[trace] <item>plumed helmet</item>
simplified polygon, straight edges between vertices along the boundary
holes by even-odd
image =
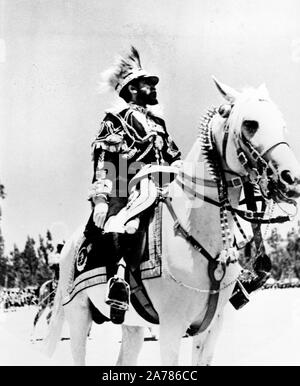
[[[131,46],[131,50],[126,56],[122,56],[118,57],[114,65],[110,68],[102,73],[102,77],[103,81],[102,86],[105,85],[115,90],[120,94],[124,87],[132,81],[132,80],[140,78],[146,78],[150,79],[153,84],[157,84],[159,80],[158,76],[151,75],[145,71],[142,67],[139,54],[135,47]]]

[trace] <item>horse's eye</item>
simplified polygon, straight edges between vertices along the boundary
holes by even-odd
[[[251,120],[245,120],[242,125],[242,129],[245,130],[248,135],[253,136],[256,132],[258,129],[259,125],[257,121]]]

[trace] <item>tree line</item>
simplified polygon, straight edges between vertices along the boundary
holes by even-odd
[[[40,234],[37,243],[32,237],[28,236],[23,250],[19,249],[16,244],[13,246],[13,250],[6,254],[5,253],[5,241],[2,234],[1,225],[2,212],[0,207],[0,287],[13,288],[13,287],[24,288],[31,286],[38,286],[47,280],[51,278],[53,274],[49,266],[48,258],[50,254],[54,252],[54,247],[51,232],[48,230],[43,238]],[[4,184],[0,183],[0,198],[3,200],[6,196]]]
[[[13,250],[8,253],[8,255],[4,255],[4,248],[0,248],[0,287],[13,288],[13,287],[24,288],[31,286],[39,286],[48,279],[52,278],[53,274],[49,266],[48,258],[50,254],[54,252],[55,249],[53,243],[52,236],[49,230],[48,230],[45,237],[40,236],[37,243],[32,237],[28,236],[23,250],[21,250],[15,245],[13,246]],[[2,246],[5,244],[2,236]]]

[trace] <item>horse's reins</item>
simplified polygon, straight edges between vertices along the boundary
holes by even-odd
[[[290,216],[277,216],[273,218],[267,218],[265,219],[261,218],[265,215],[265,211],[249,210],[243,210],[235,208],[230,205],[226,204],[226,209],[232,213],[232,214],[236,214],[244,220],[251,223],[269,224],[282,223],[291,220]],[[184,183],[184,182],[177,177],[176,183],[186,192],[203,201],[211,204],[215,206],[220,207],[223,203],[212,199],[200,193],[195,191]],[[255,201],[262,201],[262,197],[254,196]],[[240,205],[247,203],[244,198],[240,203]]]

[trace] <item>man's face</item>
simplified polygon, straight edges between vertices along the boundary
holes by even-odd
[[[137,89],[138,93],[138,99],[146,105],[154,105],[158,104],[156,88],[156,85],[149,79],[145,78],[138,81],[138,85]]]

